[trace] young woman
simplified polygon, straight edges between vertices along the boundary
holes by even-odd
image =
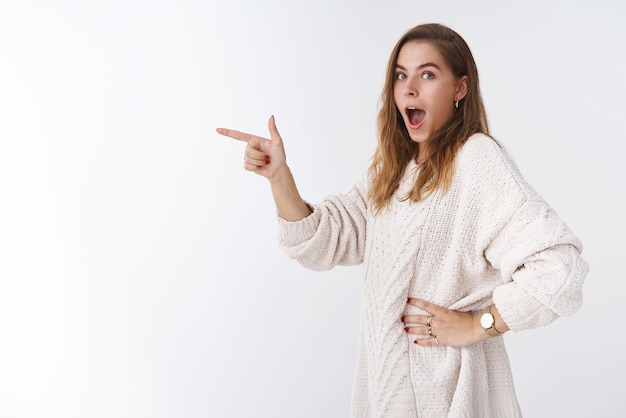
[[[363,264],[363,302],[359,348],[351,414],[356,417],[521,417],[502,333],[544,326],[562,315],[572,315],[582,304],[581,288],[589,266],[579,255],[583,246],[551,208],[524,180],[501,146],[489,134],[475,62],[465,41],[454,31],[437,23],[414,27],[400,38],[390,57],[378,120],[379,142],[370,169],[347,194],[329,197],[315,206],[302,200],[285,158],[284,146],[272,116],[269,121],[270,140],[221,127],[217,133],[246,142],[244,168],[269,179],[279,217],[279,242],[286,253],[310,269],[323,270],[339,265]]]

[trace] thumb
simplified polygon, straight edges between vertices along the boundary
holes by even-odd
[[[275,119],[273,115],[269,118],[268,123],[268,127],[270,135],[271,141],[278,144],[282,144],[282,139],[280,135],[276,126]]]

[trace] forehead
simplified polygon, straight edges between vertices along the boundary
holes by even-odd
[[[435,45],[431,42],[419,40],[414,40],[408,42],[401,47],[397,60],[397,64],[406,68],[417,66],[427,63],[433,63],[437,65],[441,68],[448,67],[445,60]]]

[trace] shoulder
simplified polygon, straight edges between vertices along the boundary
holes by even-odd
[[[457,161],[457,170],[468,171],[475,171],[488,176],[505,174],[518,176],[518,172],[517,167],[504,148],[495,140],[488,136],[483,134],[473,134],[465,143],[458,152]]]
[[[489,191],[493,193],[518,193],[530,199],[535,193],[526,182],[515,163],[504,147],[494,139],[484,134],[473,134],[466,142],[459,151],[457,158],[454,176],[462,178],[464,184],[470,183],[474,185],[477,190]]]
[[[483,164],[486,162],[495,160],[499,161],[504,160],[503,162],[514,165],[512,161],[501,144],[492,138],[482,133],[478,133],[471,136],[460,149],[458,157],[459,163],[472,164]]]

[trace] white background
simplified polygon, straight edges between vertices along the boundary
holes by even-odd
[[[375,117],[387,59],[396,40],[413,25],[435,21],[451,26],[466,39],[475,56],[493,134],[508,148],[528,180],[551,204],[586,245],[583,253],[590,266],[582,310],[545,328],[506,335],[520,403],[527,417],[616,417],[626,409],[622,380],[624,370],[624,250],[625,224],[624,146],[626,6],[618,1],[507,2],[497,1],[228,1],[156,0],[60,1],[4,0],[0,2],[0,417],[347,417],[356,351],[360,297],[360,267],[344,267],[320,274],[303,269],[277,249],[275,211],[266,181],[242,169],[243,145],[215,134],[215,127],[223,126],[266,135],[266,119],[274,113],[303,197],[314,202],[331,193],[343,192],[366,170],[375,147]]]

